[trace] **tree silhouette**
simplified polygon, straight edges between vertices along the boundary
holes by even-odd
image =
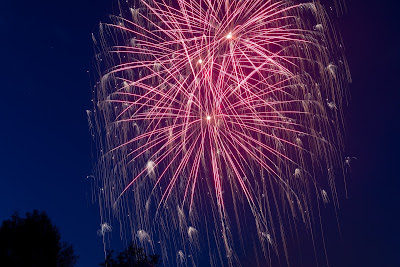
[[[113,255],[114,251],[108,249],[105,261],[99,264],[100,266],[111,267],[148,267],[157,266],[160,264],[159,255],[153,254],[155,255],[147,255],[143,248],[139,247],[132,242],[124,251],[119,253],[115,259]]]
[[[31,213],[26,213],[26,218],[22,218],[15,212],[11,217],[11,219],[3,221],[0,230],[0,266],[48,266],[67,267],[74,266],[78,258],[74,253],[73,246],[65,242],[61,242],[61,236],[59,230],[52,223],[50,219],[45,212],[40,212],[35,210]]]

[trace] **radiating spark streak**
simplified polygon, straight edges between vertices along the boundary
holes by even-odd
[[[126,186],[117,199],[116,202],[117,203],[122,196],[136,181],[138,179],[147,171],[147,168],[146,167],[142,169],[142,170],[136,177],[132,179],[130,183]],[[170,150],[166,152],[157,159],[156,160],[154,163],[154,165],[155,167],[166,158],[170,155],[169,154],[173,152],[173,149]],[[183,147],[181,145],[181,148],[177,151],[176,155],[168,166],[170,166],[175,159],[176,159]],[[166,171],[158,178],[158,180],[155,187],[164,175]],[[160,150],[169,144],[168,143],[161,148],[156,152],[162,151]],[[180,144],[179,143],[174,146],[180,146]],[[166,170],[168,169],[167,167]]]
[[[166,189],[166,190],[162,196],[156,212],[157,214],[159,207],[160,209],[161,204],[165,202],[168,198],[171,192],[180,173],[187,164],[189,159],[189,157],[195,148],[195,146],[193,145],[188,152],[189,153],[186,153],[182,160],[177,167],[173,177],[172,176],[171,181]],[[197,142],[200,137],[199,135],[194,142],[194,144],[197,143]]]

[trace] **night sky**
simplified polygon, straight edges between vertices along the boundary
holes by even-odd
[[[2,1],[0,8],[0,65],[1,95],[0,116],[1,120],[0,141],[0,220],[8,219],[15,210],[21,214],[37,209],[46,211],[54,223],[60,229],[63,239],[73,244],[80,259],[77,266],[96,266],[103,258],[102,238],[96,235],[100,221],[98,203],[92,203],[90,180],[85,178],[92,173],[92,144],[85,111],[91,108],[91,83],[95,82],[87,72],[93,72],[93,48],[91,33],[97,31],[99,21],[107,21],[107,15],[112,13],[114,0],[45,0],[39,1]],[[347,0],[348,11],[338,19],[353,80],[349,87],[349,106],[345,108],[346,134],[346,156],[357,157],[352,163],[352,171],[347,178],[348,199],[341,195],[339,217],[341,235],[335,223],[325,225],[328,256],[331,266],[400,266],[400,229],[399,225],[400,173],[399,153],[400,129],[399,111],[400,101],[400,29],[398,12],[400,5],[388,0],[375,1]]]

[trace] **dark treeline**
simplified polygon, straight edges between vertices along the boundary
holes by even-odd
[[[35,210],[31,213],[26,213],[26,217],[21,217],[15,212],[10,219],[3,221],[0,230],[0,265],[5,266],[27,266],[37,267],[47,266],[68,267],[76,265],[78,257],[75,253],[72,245],[66,242],[62,242],[60,233],[57,227],[53,225],[50,219],[46,213]]]
[[[60,232],[56,226],[52,223],[46,212],[35,210],[31,213],[26,213],[25,217],[21,217],[18,213],[14,213],[11,218],[3,221],[0,228],[0,266],[15,267],[25,266],[34,267],[45,267],[49,266],[60,267],[70,267],[75,266],[78,260],[79,256],[76,255],[72,245],[62,241]],[[107,255],[105,261],[99,264],[100,266],[111,267],[143,267],[158,266],[160,263],[158,255],[147,255],[143,249],[132,243],[123,251],[114,257],[113,250],[107,251]]]
[[[125,250],[121,252],[115,257],[113,256],[114,250],[107,250],[107,255],[105,261],[99,264],[100,266],[111,267],[146,267],[157,266],[160,264],[159,255],[153,254],[155,255],[147,255],[143,248],[139,247],[132,242]]]

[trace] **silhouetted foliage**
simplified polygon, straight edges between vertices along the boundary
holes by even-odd
[[[115,259],[113,255],[114,251],[109,249],[107,252],[106,258],[104,262],[99,264],[100,266],[111,267],[146,267],[157,266],[160,264],[159,255],[153,254],[155,255],[147,255],[143,249],[132,243],[122,252],[120,252]]]
[[[12,215],[11,219],[3,221],[0,230],[0,266],[15,266],[48,266],[67,267],[74,266],[78,259],[74,252],[72,245],[65,242],[61,242],[61,236],[59,230],[52,223],[50,219],[45,212],[40,212],[35,210],[31,213],[26,213],[26,218],[21,218],[16,212]]]

